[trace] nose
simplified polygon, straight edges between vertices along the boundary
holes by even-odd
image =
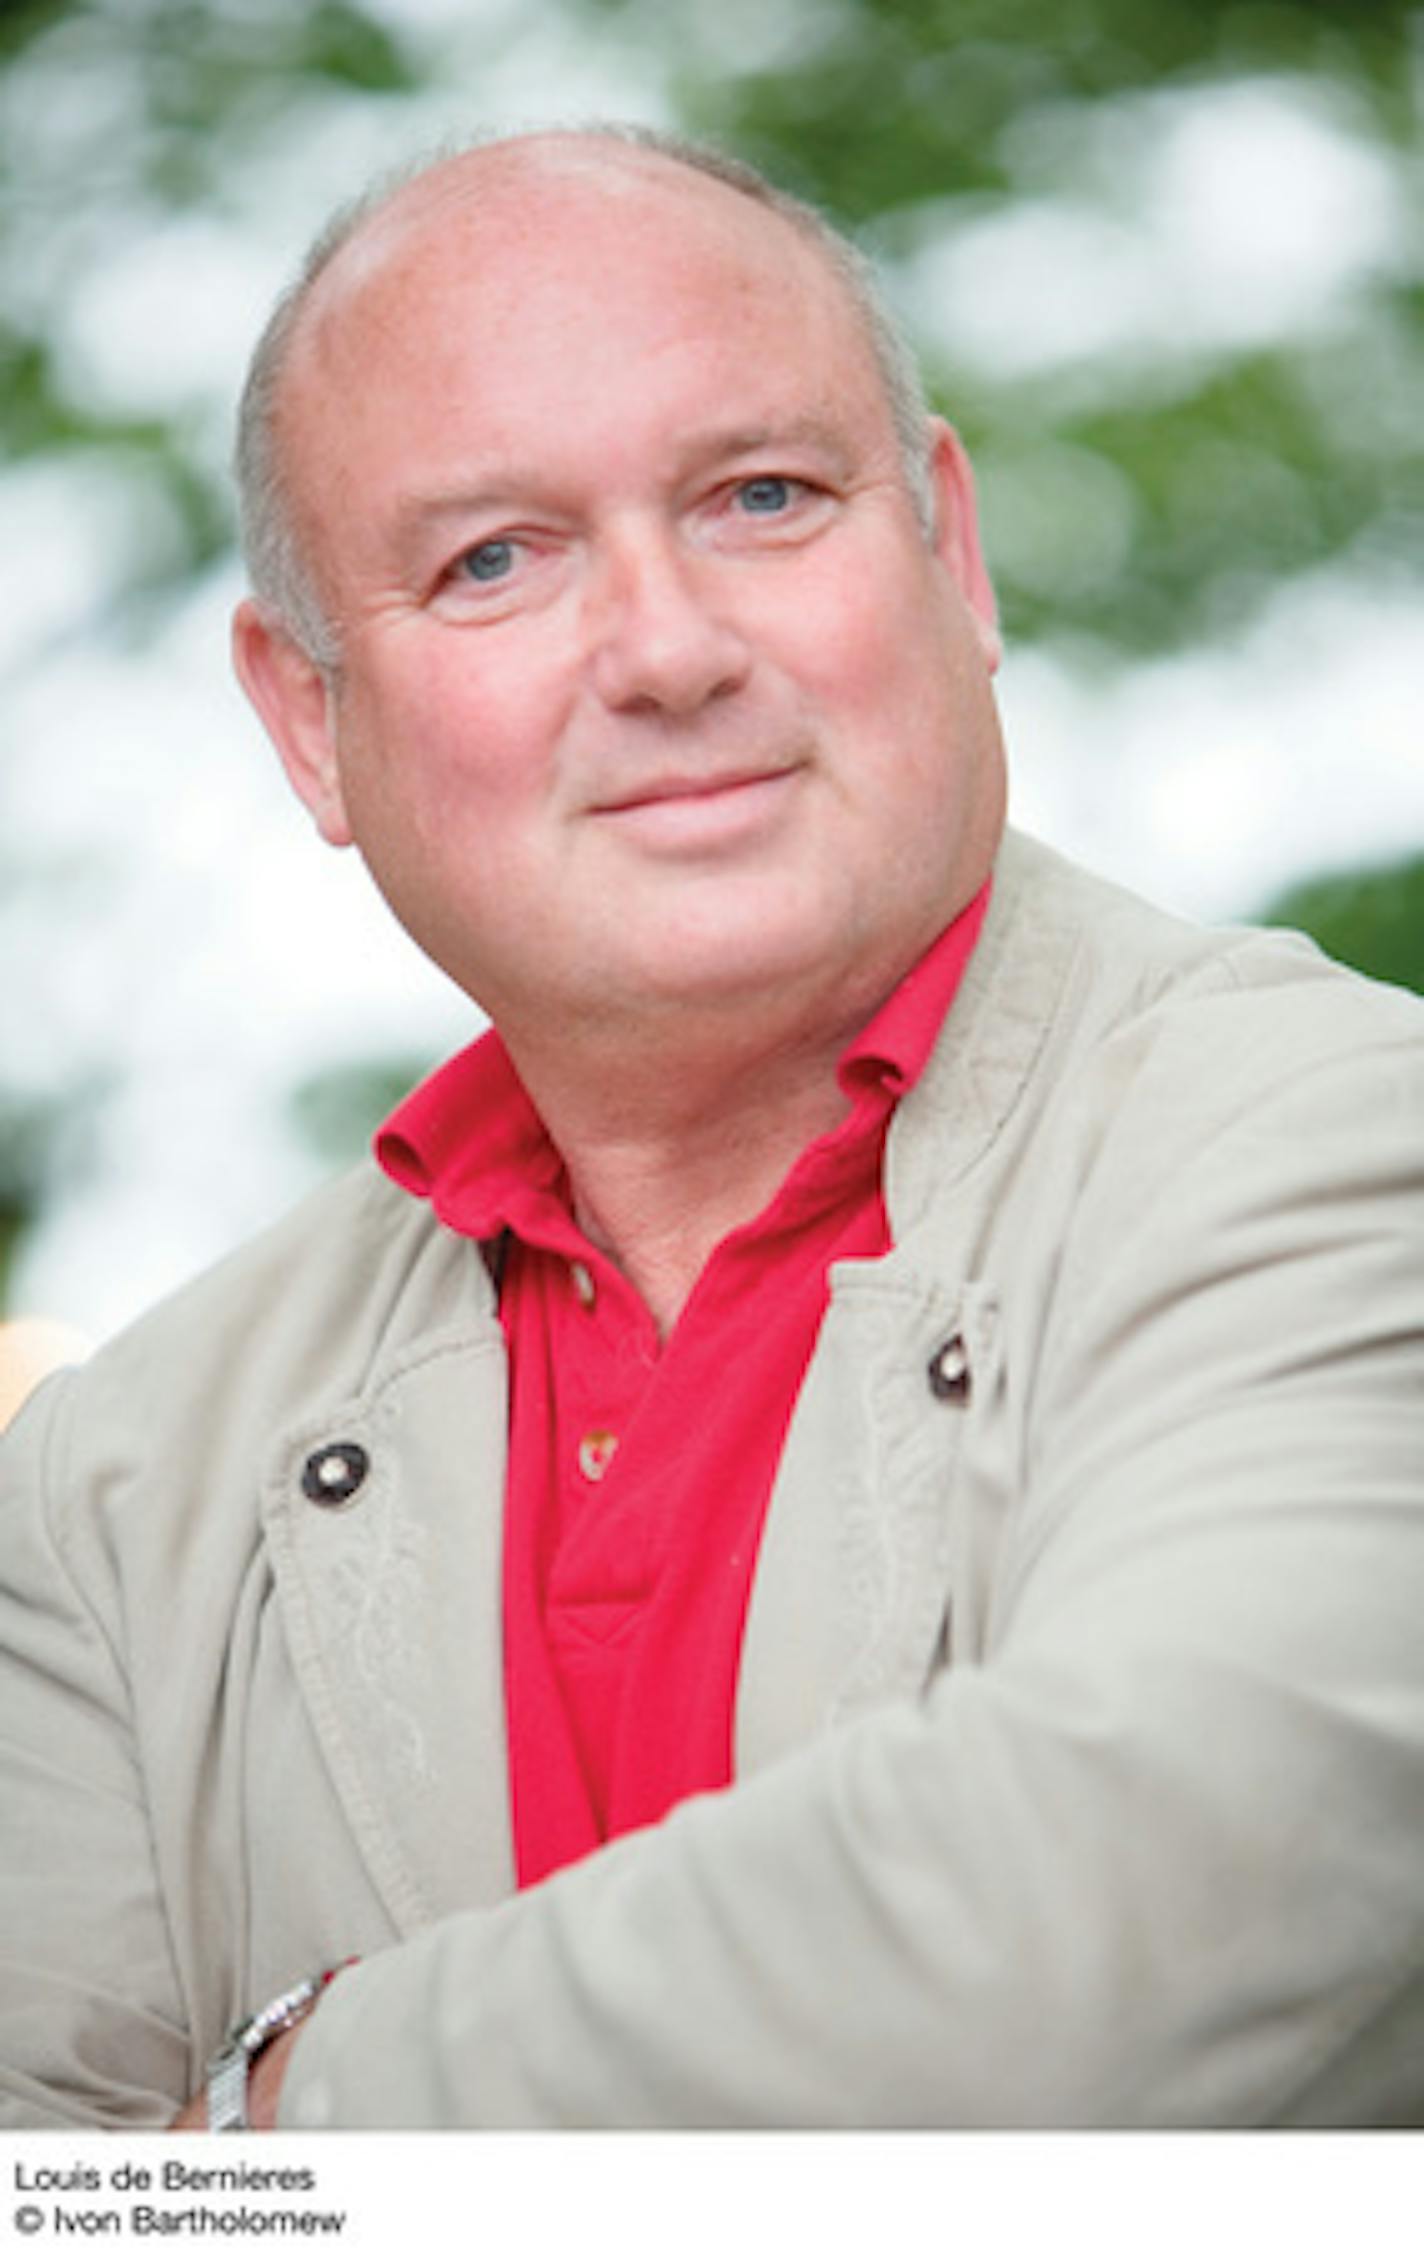
[[[604,546],[589,601],[592,678],[600,698],[613,710],[687,717],[743,684],[750,666],[750,651],[715,585],[716,565],[683,553],[672,536],[657,528],[628,529]]]

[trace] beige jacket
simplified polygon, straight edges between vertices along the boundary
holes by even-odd
[[[282,2107],[291,2126],[1397,2124],[1424,2119],[1424,1007],[1334,971],[1294,940],[1193,931],[1011,840],[983,940],[928,1074],[897,1115],[886,1167],[894,1252],[842,1268],[782,1461],[758,1571],[737,1700],[737,1781],[520,1897],[512,1894],[501,1699],[499,1565],[505,1412],[502,1342],[482,1256],[365,1167],[35,1398],[5,1449],[0,1517],[0,2120],[12,2125],[164,2123],[229,2021],[310,1969],[358,1952],[298,2041]],[[334,1441],[368,1451],[371,1472],[344,1507],[310,1501],[303,1468]]]

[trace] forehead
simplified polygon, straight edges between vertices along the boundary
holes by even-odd
[[[487,416],[543,399],[551,416],[601,408],[697,365],[734,394],[807,390],[848,401],[882,391],[863,318],[822,248],[781,213],[732,187],[651,153],[574,145],[482,152],[440,168],[395,197],[344,246],[314,287],[292,348],[282,406],[297,465],[339,418],[350,441],[356,423],[406,421],[413,444],[418,441],[420,402],[453,416],[460,404],[476,399]]]
[[[431,170],[380,207],[339,252],[312,294],[309,330],[316,337],[379,315],[394,294],[408,300],[453,278],[490,294],[521,293],[551,274],[567,290],[581,280],[603,287],[633,266],[672,266],[706,287],[778,274],[783,282],[843,300],[846,292],[821,246],[775,207],[712,176],[657,152],[554,136],[470,153]],[[589,275],[587,252],[606,254]]]

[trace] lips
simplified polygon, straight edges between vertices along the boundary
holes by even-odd
[[[592,811],[609,835],[622,837],[639,853],[671,858],[675,861],[717,859],[759,849],[778,835],[801,765],[796,763],[690,773],[670,772],[645,779],[596,804]]]
[[[620,796],[599,803],[594,811],[604,814],[621,814],[676,801],[698,801],[734,793],[783,780],[792,771],[785,767],[739,769],[720,774],[701,771],[688,775],[670,775],[643,782]]]

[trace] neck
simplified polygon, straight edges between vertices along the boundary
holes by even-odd
[[[670,1332],[713,1250],[724,1236],[762,1211],[807,1143],[834,1126],[847,1108],[835,1072],[850,1026],[817,1047],[739,1044],[733,1055],[724,1041],[705,1059],[650,1039],[636,1054],[606,1055],[571,1077],[562,1048],[551,1073],[543,1056],[506,1037],[514,1062],[570,1173],[576,1217],[590,1239],[610,1255],[644,1298],[664,1338]]]

